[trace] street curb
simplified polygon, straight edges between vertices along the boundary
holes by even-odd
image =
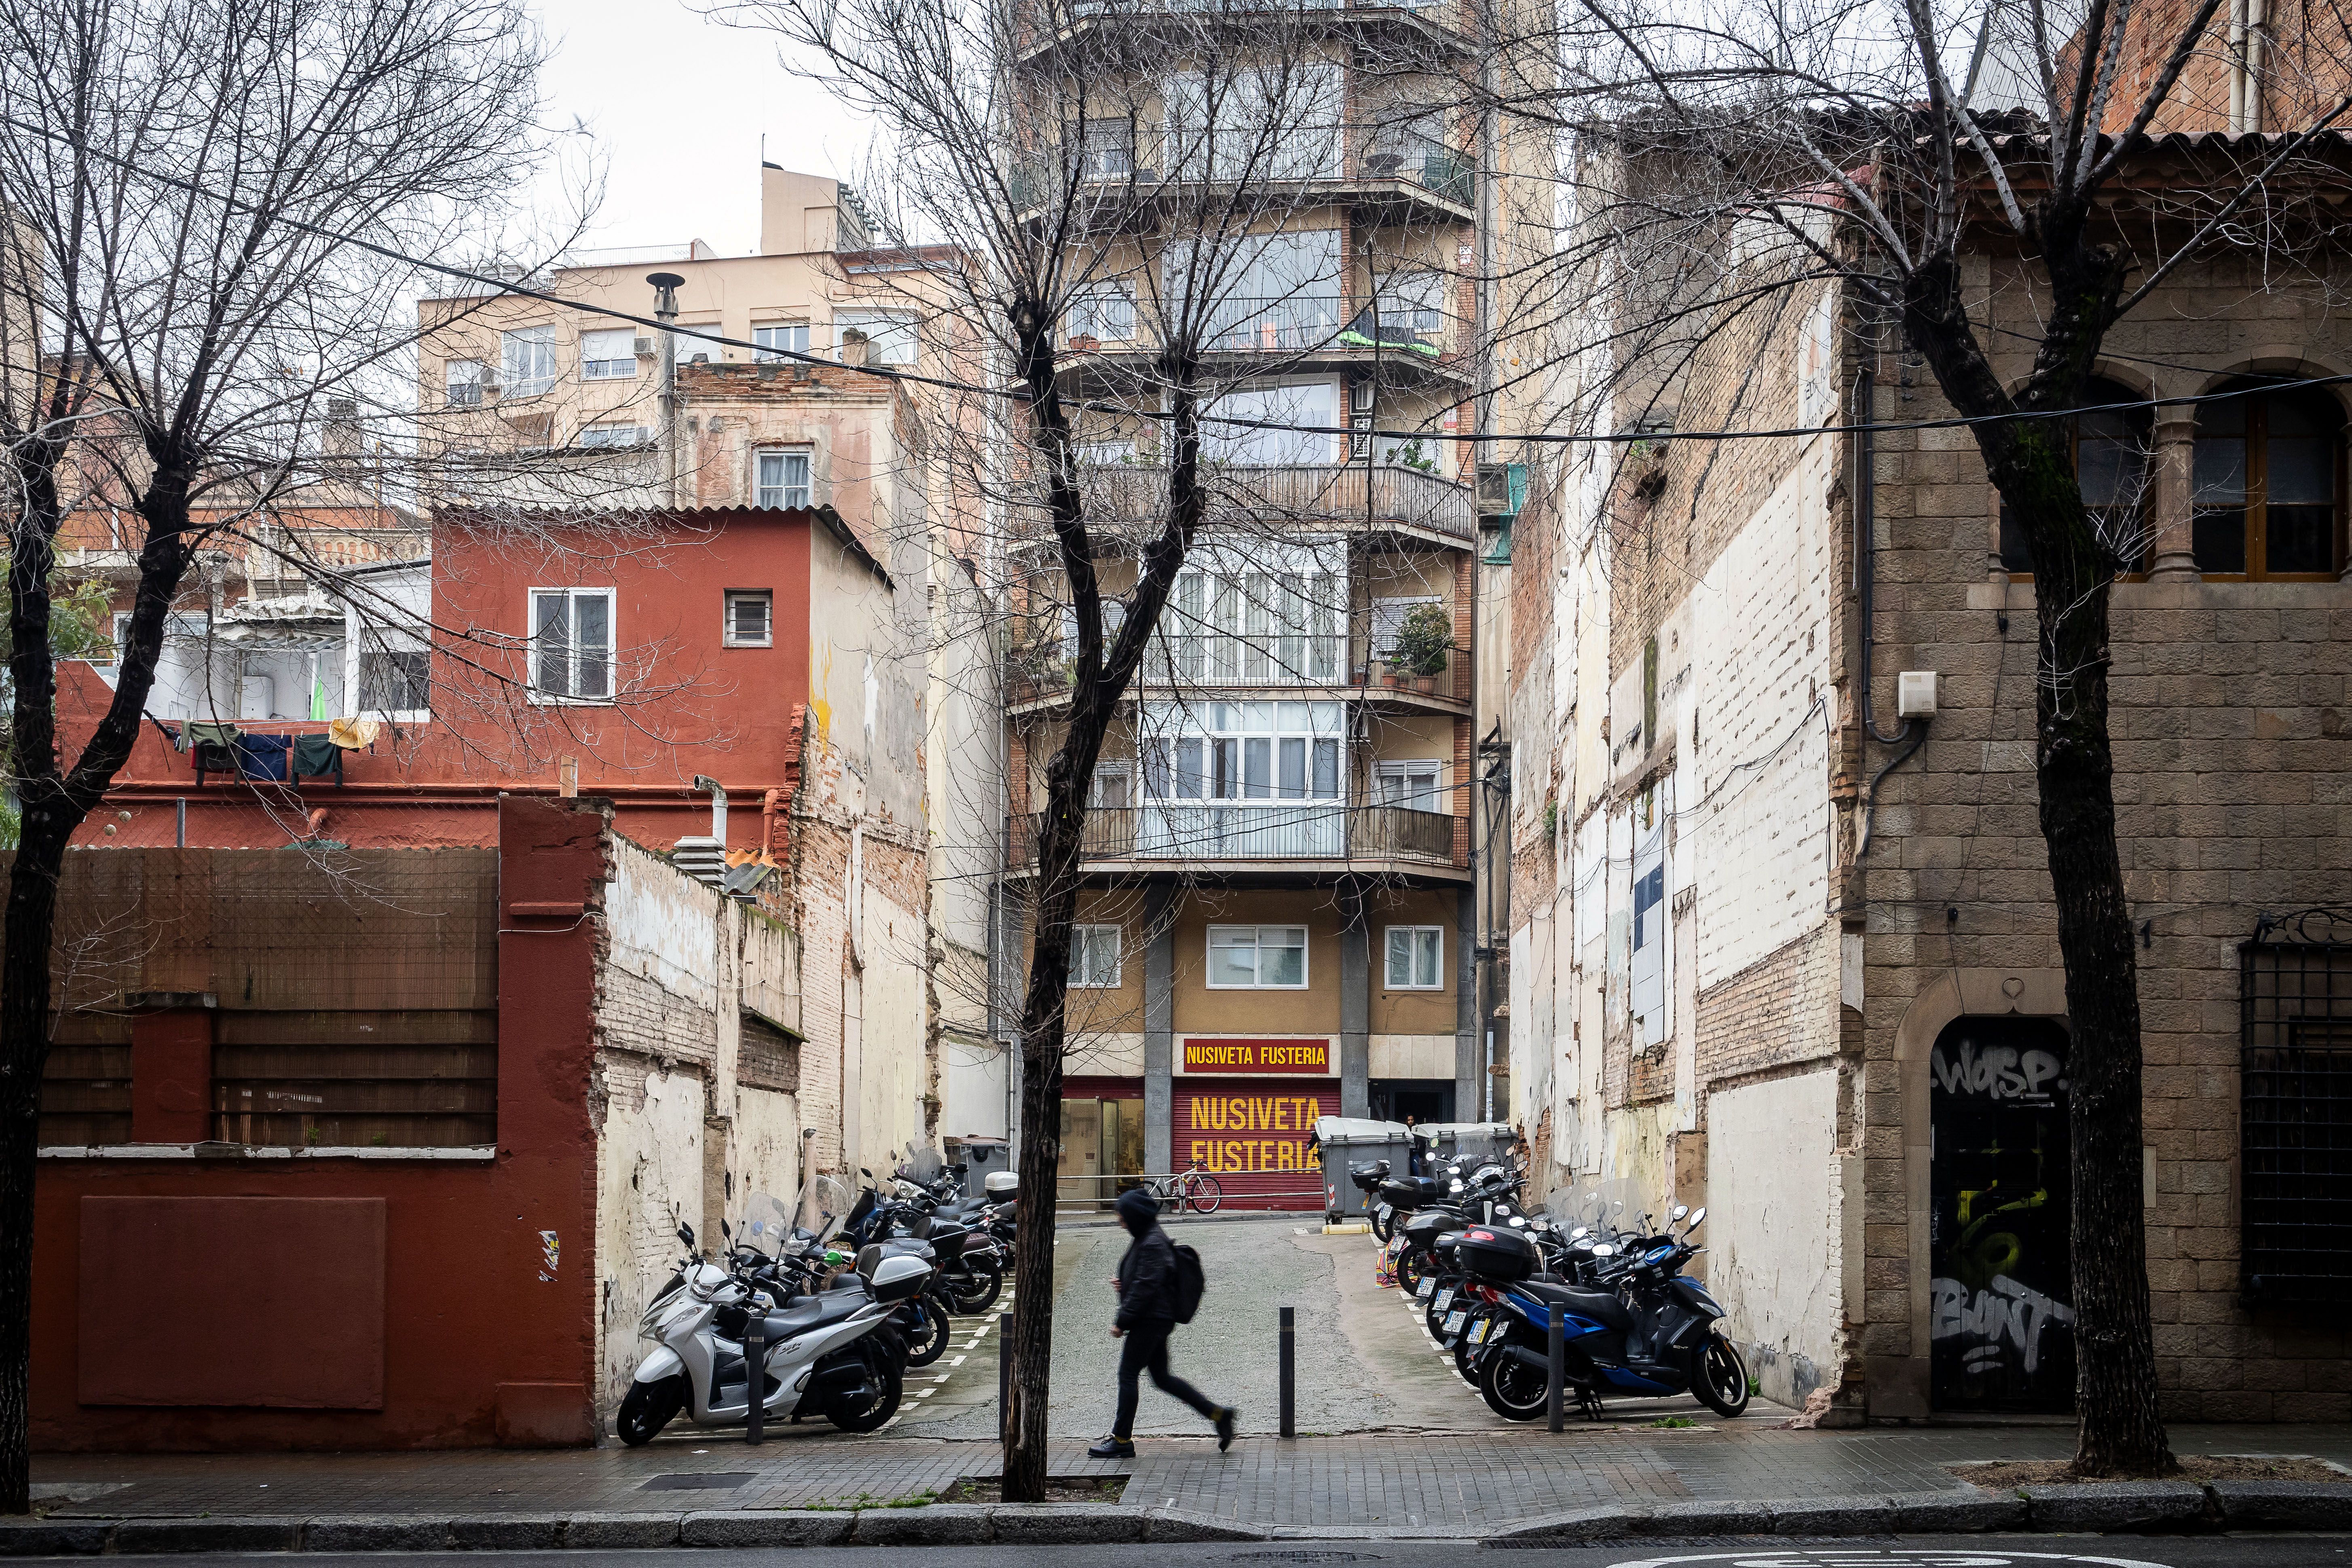
[[[2008,1497],[1962,1490],[1789,1502],[1699,1501],[1652,1506],[1609,1504],[1540,1516],[1486,1531],[1359,1525],[1270,1525],[1172,1508],[1137,1509],[1117,1504],[942,1504],[908,1509],[718,1510],[681,1513],[505,1513],[0,1520],[0,1557],[268,1552],[323,1553],[687,1547],[732,1549],[853,1544],[879,1546],[1444,1539],[1496,1548],[1565,1546],[1615,1540],[1779,1535],[1822,1538],[1958,1533],[2183,1533],[2352,1531],[2352,1486],[2311,1482],[2163,1481],[2026,1488]]]

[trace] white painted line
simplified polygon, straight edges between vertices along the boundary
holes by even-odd
[[[911,1396],[915,1398],[928,1398],[937,1391],[932,1388],[926,1388],[912,1391]]]
[[[966,1359],[965,1355],[959,1354],[949,1359],[948,1364],[950,1368],[962,1364]]]

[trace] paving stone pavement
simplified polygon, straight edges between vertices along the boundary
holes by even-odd
[[[1537,1430],[1244,1439],[1225,1455],[1203,1438],[1145,1440],[1133,1461],[1092,1461],[1076,1441],[1054,1446],[1048,1470],[1057,1476],[1126,1475],[1126,1504],[1175,1508],[1265,1525],[1489,1526],[1599,1503],[1820,1500],[1964,1489],[1945,1467],[1953,1460],[2063,1457],[2072,1431],[2051,1425],[1790,1433],[1752,1417],[1676,1431],[1590,1424],[1557,1436]],[[645,1449],[214,1456],[37,1456],[37,1495],[55,1518],[88,1518],[501,1512],[628,1512],[857,1505],[938,1490],[958,1478],[998,1473],[994,1444],[844,1435],[808,1426],[783,1428],[761,1448],[711,1438],[659,1441]],[[2173,1435],[2182,1453],[2296,1454],[2352,1463],[2352,1426],[2179,1426]]]

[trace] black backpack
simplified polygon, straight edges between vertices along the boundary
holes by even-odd
[[[1171,1284],[1175,1321],[1185,1324],[1192,1321],[1201,1304],[1205,1290],[1205,1276],[1198,1252],[1191,1245],[1171,1243],[1174,1263]]]

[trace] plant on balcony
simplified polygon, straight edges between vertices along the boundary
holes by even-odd
[[[1404,615],[1388,657],[1391,670],[1411,676],[1427,690],[1436,676],[1447,668],[1453,647],[1452,620],[1444,608],[1435,605],[1423,605]]]
[[[1416,437],[1391,450],[1385,460],[1391,465],[1424,474],[1434,475],[1438,472],[1438,464],[1433,453],[1425,452],[1421,439]]]

